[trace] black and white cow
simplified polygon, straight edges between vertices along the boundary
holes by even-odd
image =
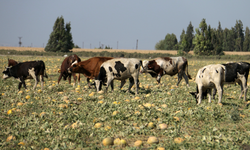
[[[204,67],[200,69],[199,70],[196,77],[197,91],[195,92],[189,92],[193,95],[198,99],[197,104],[201,104],[201,99],[205,97],[208,93],[209,101],[210,103],[211,101],[211,93],[212,89],[214,89],[213,96],[213,98],[216,93],[216,91],[218,91],[219,99],[218,103],[222,103],[221,102],[223,91],[223,85],[226,84],[232,84],[237,82],[241,87],[241,93],[239,98],[241,98],[244,91],[244,100],[246,100],[247,90],[247,80],[249,72],[250,64],[245,62],[242,62],[238,63],[231,63],[223,64],[209,65]]]
[[[42,90],[43,88],[43,84],[44,80],[43,77],[49,78],[48,77],[45,70],[45,63],[41,60],[37,61],[31,61],[27,62],[19,63],[16,65],[12,67],[7,67],[3,72],[3,79],[8,79],[6,78],[14,77],[14,78],[19,80],[20,82],[18,86],[19,91],[22,85],[23,85],[26,90],[27,88],[25,82],[26,79],[32,79],[32,77],[35,81],[35,84],[33,88],[34,89],[35,89],[39,80],[38,76],[40,76],[41,86]]]
[[[131,88],[135,83],[136,87],[136,94],[138,94],[139,82],[138,78],[139,76],[140,67],[142,63],[142,61],[134,58],[114,58],[116,59],[112,59],[105,62],[101,65],[99,74],[95,81],[97,90],[97,93],[102,87],[102,83],[103,83],[107,80],[106,92],[110,84],[113,91],[113,81],[114,79],[119,80],[121,80],[121,84],[120,88],[122,88],[126,81],[125,81],[128,77],[130,82],[128,90],[129,92]]]
[[[183,76],[185,80],[188,87],[189,86],[188,79],[188,78],[191,79],[191,77],[188,73],[188,62],[186,58],[182,57],[159,57],[149,61],[148,60],[144,60],[142,66],[141,73],[148,73],[153,77],[157,78],[158,85],[160,82],[160,80],[163,75],[168,75],[172,76],[178,74],[178,78],[177,87],[178,85],[182,79]],[[186,74],[185,72],[186,70]]]

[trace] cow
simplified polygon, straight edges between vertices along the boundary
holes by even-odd
[[[188,87],[189,86],[188,79],[192,79],[190,75],[188,73],[188,62],[186,58],[182,57],[159,57],[149,61],[148,60],[144,60],[142,64],[142,69],[139,71],[142,73],[149,73],[152,77],[157,78],[157,81],[159,85],[160,83],[161,77],[164,75],[168,75],[172,76],[178,74],[178,78],[177,87],[178,85],[182,79],[183,76],[185,80]],[[185,72],[186,69],[186,74]]]
[[[97,92],[101,90],[102,86],[102,83],[106,81],[107,79],[107,84],[105,92],[107,92],[109,86],[110,84],[113,91],[113,80],[121,80],[121,85],[120,87],[121,89],[126,82],[126,80],[128,77],[130,82],[128,90],[129,93],[131,88],[135,83],[136,87],[136,94],[138,94],[139,82],[138,77],[139,79],[139,74],[140,68],[142,64],[142,61],[134,58],[114,58],[103,63],[100,68],[100,72],[96,80],[95,80],[97,91]]]
[[[247,90],[247,81],[249,72],[250,64],[245,62],[241,62],[239,63],[231,63],[223,64],[209,65],[202,68],[198,71],[196,78],[196,83],[197,85],[196,92],[189,92],[193,95],[198,99],[197,104],[200,104],[202,99],[208,94],[209,100],[210,103],[211,101],[211,93],[212,89],[214,89],[213,96],[213,98],[216,93],[216,91],[218,91],[219,99],[218,103],[221,103],[221,101],[223,90],[223,85],[227,84],[231,84],[238,83],[241,87],[241,93],[239,98],[241,98],[244,91],[244,100],[246,100]]]
[[[9,59],[8,57],[8,67],[14,66],[14,65],[18,64],[18,62],[12,59]]]
[[[8,79],[6,78],[14,77],[14,78],[19,80],[18,90],[19,88],[19,91],[22,85],[23,85],[26,90],[27,88],[25,82],[26,79],[32,79],[32,77],[35,81],[35,86],[34,84],[33,89],[35,89],[37,85],[38,82],[41,81],[41,87],[43,91],[43,84],[44,80],[43,77],[49,78],[48,77],[45,70],[45,63],[41,60],[38,61],[31,61],[27,62],[19,63],[16,65],[12,67],[7,67],[3,72],[3,79]],[[40,79],[37,77],[40,76]]]
[[[72,73],[68,72],[68,68],[73,64],[71,63],[76,63],[81,61],[81,59],[75,54],[73,55],[71,55],[65,58],[61,65],[61,68],[59,73],[60,73],[58,80],[58,85],[60,81],[63,76],[63,78],[65,81],[68,77],[68,81],[70,85],[71,83],[71,75],[73,76],[74,80],[74,86],[76,83],[77,77],[75,73]],[[80,82],[80,75],[78,75],[78,85]]]
[[[223,84],[233,84],[238,83],[241,87],[241,93],[239,97],[240,100],[244,92],[244,99],[246,102],[247,90],[248,92],[247,82],[249,73],[250,65],[249,63],[245,62],[238,62],[240,63],[234,62],[229,62],[225,64],[221,64],[226,67],[225,83]],[[213,94],[213,99],[216,93],[216,89],[214,89]]]
[[[101,67],[102,63],[108,60],[113,59],[113,57],[93,57],[87,60],[83,61],[82,61],[78,63],[74,63],[68,68],[68,72],[73,73],[81,73],[87,78],[87,82],[90,89],[91,88],[90,81],[90,79],[94,79],[98,76],[100,69],[100,65]]]

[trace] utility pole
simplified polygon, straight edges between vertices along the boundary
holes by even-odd
[[[82,48],[84,48],[84,42],[82,42]]]
[[[22,44],[21,39],[23,37],[18,37],[19,39],[19,46],[20,48]]]
[[[118,48],[119,40],[118,42],[117,40],[117,50]]]
[[[136,51],[138,48],[138,40],[137,38],[136,47]]]

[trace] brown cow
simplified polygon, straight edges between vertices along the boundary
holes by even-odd
[[[18,64],[18,62],[12,59],[9,59],[8,57],[8,67],[13,66],[17,64]]]
[[[75,73],[72,73],[68,72],[68,68],[72,65],[72,63],[76,62],[80,62],[81,60],[78,56],[74,54],[75,55],[73,55],[66,57],[62,63],[60,73],[58,80],[58,85],[62,77],[63,77],[64,80],[66,80],[68,76],[69,85],[71,82],[71,75],[73,76],[74,80],[74,86],[76,83],[77,77]],[[78,85],[80,82],[80,74],[78,77]]]
[[[77,73],[82,73],[86,78],[87,76],[87,80],[89,88],[91,88],[90,83],[90,79],[94,79],[97,78],[98,75],[100,70],[100,65],[101,67],[102,63],[108,60],[113,59],[113,57],[94,57],[87,60],[81,62],[72,64],[72,65],[69,69],[68,67],[68,72]]]
[[[158,57],[160,58],[156,58],[150,61],[146,60],[143,61],[142,70],[141,68],[141,73],[151,73],[149,74],[153,77],[157,77],[157,82],[160,83],[160,80],[162,76],[167,74],[168,75],[172,76],[176,74],[178,74],[178,78],[177,87],[178,85],[182,79],[183,76],[185,80],[187,85],[189,86],[188,82],[188,78],[191,79],[191,77],[188,73],[188,63],[186,58],[182,57]],[[186,69],[186,74],[185,72]]]

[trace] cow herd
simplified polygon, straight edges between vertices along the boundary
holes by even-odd
[[[188,62],[186,58],[182,57],[159,57],[152,60],[146,60],[142,61],[135,58],[129,58],[97,57],[93,57],[84,61],[83,61],[76,55],[72,55],[65,58],[61,65],[59,72],[58,85],[62,77],[65,81],[68,77],[68,82],[71,83],[71,75],[74,79],[74,86],[76,83],[78,73],[78,85],[80,82],[80,74],[82,74],[86,77],[89,88],[93,88],[93,84],[98,92],[102,89],[102,85],[106,85],[105,91],[107,91],[110,85],[113,91],[113,80],[120,80],[121,82],[120,88],[122,88],[126,82],[126,79],[129,79],[129,85],[128,92],[130,92],[131,87],[135,84],[136,92],[134,93],[138,94],[139,84],[139,73],[149,73],[152,77],[156,78],[157,82],[160,83],[161,77],[165,75],[169,75],[172,76],[178,74],[177,86],[184,77],[187,86],[189,86],[188,79],[192,79],[188,72]],[[221,103],[223,92],[223,85],[237,83],[241,86],[241,90],[240,99],[244,92],[244,100],[246,100],[247,92],[247,81],[249,72],[250,64],[246,62],[230,62],[225,64],[216,64],[205,66],[198,70],[195,80],[197,85],[196,92],[190,92],[190,94],[194,95],[197,101],[197,104],[200,104],[202,99],[208,95],[209,102],[211,102],[211,95],[213,90],[213,99],[217,91],[218,93],[218,103]],[[8,59],[8,66],[3,72],[3,79],[13,77],[19,80],[18,90],[23,85],[26,90],[25,80],[34,78],[35,82],[33,89],[36,88],[38,82],[41,81],[41,88],[43,88],[44,77],[48,78],[45,68],[45,63],[41,60],[37,61],[21,62],[19,63],[12,59]],[[90,79],[94,79],[95,83],[90,83]]]

